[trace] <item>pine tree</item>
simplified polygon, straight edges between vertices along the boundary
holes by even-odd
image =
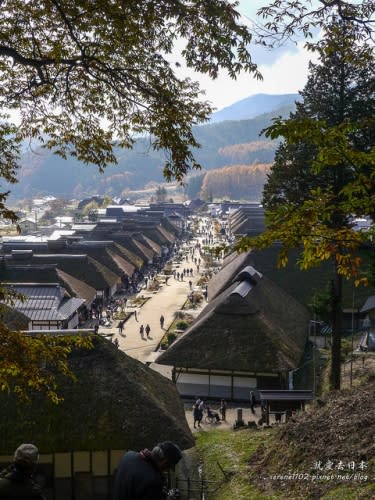
[[[324,260],[331,259],[333,266],[333,274],[331,291],[333,343],[332,349],[331,386],[336,389],[340,388],[340,366],[342,281],[343,277],[354,277],[358,283],[360,261],[357,252],[365,235],[352,230],[352,216],[374,215],[373,195],[375,188],[371,173],[375,165],[374,151],[375,141],[375,68],[373,50],[358,34],[350,22],[339,21],[328,26],[324,37],[316,48],[319,54],[319,64],[311,64],[307,85],[302,92],[303,102],[297,105],[297,110],[286,120],[277,120],[266,134],[273,138],[284,136],[284,141],[278,149],[264,192],[263,202],[266,208],[267,232],[257,239],[241,243],[241,245],[264,247],[275,241],[283,243],[279,258],[279,264],[286,264],[289,249],[302,246],[301,261],[302,270],[317,265]]]

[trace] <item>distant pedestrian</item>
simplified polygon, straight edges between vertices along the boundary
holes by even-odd
[[[198,427],[201,427],[200,423],[201,419],[200,416],[200,412],[199,408],[197,404],[193,404],[193,418],[194,422],[193,425],[195,429],[197,423]]]
[[[164,322],[165,320],[163,315],[161,315],[160,318],[160,326],[162,330],[164,326]]]
[[[149,338],[150,331],[151,329],[148,323],[145,328],[145,330],[147,338]]]
[[[137,312],[135,309],[134,314],[135,319],[138,323],[138,317]]]
[[[141,336],[142,338],[144,334],[144,328],[143,323],[140,327],[139,331]]]
[[[125,322],[121,321],[118,324],[118,330],[120,335],[122,335],[123,331],[124,323]]]
[[[252,413],[255,414],[255,408],[256,400],[254,391],[250,391],[250,408]]]
[[[224,399],[222,399],[221,402],[220,408],[221,420],[225,421],[226,419],[226,403]]]
[[[199,413],[199,421],[198,419],[199,427],[203,417],[205,405],[203,400],[200,400],[198,407]]]
[[[192,282],[193,281],[189,280],[189,286],[191,290],[192,288]]]
[[[119,348],[119,340],[116,338],[115,337],[114,344],[116,347],[117,348]]]

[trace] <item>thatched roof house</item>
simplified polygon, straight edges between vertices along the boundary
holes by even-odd
[[[271,281],[259,273],[254,268],[247,266],[241,270],[227,286],[203,311],[191,327],[157,359],[157,363],[175,366],[176,382],[180,393],[193,396],[197,395],[233,398],[248,398],[249,389],[287,388],[288,372],[298,367],[304,352],[307,336],[310,313],[306,308]]]
[[[194,441],[186,421],[183,407],[173,383],[116,348],[112,343],[98,336],[94,336],[94,349],[77,351],[70,356],[70,366],[77,380],[59,379],[59,394],[65,399],[57,406],[37,393],[32,397],[31,404],[17,402],[14,397],[0,393],[2,413],[0,420],[0,462],[5,463],[4,455],[9,457],[21,442],[34,442],[41,452],[41,461],[48,474],[52,474],[51,489],[55,488],[56,498],[72,498],[72,488],[79,486],[80,480],[91,488],[91,495],[84,498],[98,498],[95,494],[109,492],[110,479],[122,453],[127,449],[139,450],[165,440],[171,440],[179,444],[183,450],[194,446]]]

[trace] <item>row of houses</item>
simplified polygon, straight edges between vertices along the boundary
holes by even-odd
[[[58,406],[36,391],[32,391],[28,402],[19,401],[14,393],[0,392],[0,467],[11,463],[13,450],[22,442],[33,442],[39,447],[40,459],[36,474],[47,499],[103,500],[111,498],[113,475],[124,450],[151,447],[161,440],[172,440],[185,449],[193,446],[194,440],[185,418],[184,410],[174,384],[145,365],[133,359],[100,336],[94,334],[92,350],[76,349],[69,356],[69,365],[76,381],[57,373],[54,366],[45,366],[57,377],[58,393],[62,400]],[[12,308],[1,312],[3,321],[13,328],[25,330],[72,330],[78,326],[81,318],[96,304],[106,304],[118,290],[132,292],[141,282],[144,275],[161,267],[178,245],[183,236],[184,223],[174,224],[173,219],[160,211],[149,214],[146,209],[143,214],[136,212],[104,217],[94,224],[80,224],[51,237],[3,238],[0,256],[0,281],[14,292],[23,296],[22,300],[15,297]]]
[[[18,315],[16,324],[14,314],[5,314],[5,320],[10,321],[12,326],[33,329],[74,328],[89,317],[93,308],[102,307],[109,303],[118,291],[131,294],[137,291],[145,276],[150,272],[161,269],[176,248],[185,228],[185,213],[180,213],[181,206],[177,206],[175,211],[171,211],[168,215],[163,211],[146,208],[137,210],[124,210],[120,207],[107,207],[107,214],[94,224],[90,223],[73,224],[70,230],[55,231],[47,237],[34,236],[3,237],[0,250],[0,282],[29,298],[26,302],[17,301],[12,307],[23,315]],[[44,314],[39,313],[40,308],[44,308]]]

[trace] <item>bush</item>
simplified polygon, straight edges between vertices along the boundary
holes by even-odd
[[[185,330],[187,329],[189,325],[187,321],[183,320],[176,322],[176,329],[181,330]]]
[[[167,336],[167,341],[169,346],[170,345],[174,342],[177,337],[177,334],[174,332],[169,332]]]

